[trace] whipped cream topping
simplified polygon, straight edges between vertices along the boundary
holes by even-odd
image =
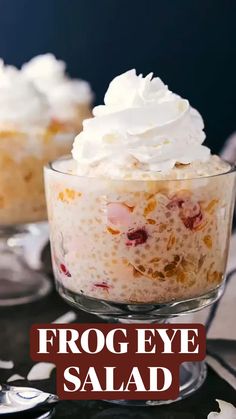
[[[48,53],[43,55],[36,56],[27,63],[22,66],[22,72],[25,77],[33,82],[39,91],[46,95],[50,104],[51,110],[51,116],[56,119],[67,120],[75,117],[75,107],[84,104],[90,104],[93,97],[89,83],[83,80],[75,79],[70,79],[66,74],[66,65],[62,60],[57,60],[53,54]]]
[[[79,174],[91,174],[115,177],[123,177],[127,172],[132,170],[154,172],[165,172],[171,170],[178,163],[186,165],[198,161],[207,162],[210,156],[210,150],[202,144],[205,138],[204,125],[201,115],[191,107],[188,101],[170,91],[160,78],[153,78],[153,72],[144,77],[136,74],[136,70],[130,70],[114,79],[110,84],[104,98],[104,105],[98,106],[93,109],[94,118],[85,120],[83,124],[83,130],[75,139],[72,152],[74,158],[77,162],[77,170]]]
[[[41,92],[40,93],[32,83],[24,78],[19,70],[12,66],[5,66],[3,61],[0,59],[0,130],[11,130],[23,131],[31,129],[44,128],[49,124],[49,105],[46,97]]]

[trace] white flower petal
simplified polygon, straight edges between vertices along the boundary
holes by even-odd
[[[207,419],[212,419],[216,418],[221,419],[236,419],[236,408],[231,404],[227,402],[220,400],[215,400],[218,402],[220,410],[220,413],[216,412],[212,412],[208,415]]]
[[[18,374],[14,374],[8,378],[7,382],[12,382],[18,380],[25,380],[25,377],[22,376]]]
[[[70,323],[76,320],[77,316],[77,315],[74,311],[70,311],[66,313],[61,316],[52,322],[53,323],[59,324],[66,323]]]
[[[11,360],[7,361],[3,360],[0,360],[0,368],[3,369],[12,369],[14,366],[14,362]]]
[[[39,380],[49,379],[52,371],[56,366],[55,364],[51,363],[43,362],[39,362],[32,367],[27,376],[27,379],[30,381]]]

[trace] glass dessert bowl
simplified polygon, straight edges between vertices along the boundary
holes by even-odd
[[[193,179],[185,179],[150,181],[140,180],[109,180],[76,176],[66,170],[74,163],[69,159],[51,163],[45,170],[45,179],[51,237],[53,268],[57,286],[59,293],[72,304],[99,315],[136,320],[154,320],[166,315],[173,316],[184,311],[195,310],[216,300],[222,293],[232,220],[235,173],[233,168],[223,174]]]
[[[1,249],[0,264],[0,305],[14,305],[29,302],[39,298],[48,293],[51,287],[49,281],[42,272],[32,270],[27,264],[24,255],[24,242],[34,230],[38,237],[40,233],[40,228],[31,224],[47,220],[47,215],[43,179],[43,167],[49,161],[70,152],[75,134],[82,128],[82,118],[91,116],[89,102],[81,103],[80,114],[78,110],[78,105],[73,104],[75,109],[72,117],[67,120],[60,115],[56,118],[56,111],[50,104],[47,96],[38,89],[34,83],[26,78],[22,71],[10,66],[5,66],[1,62],[0,71],[0,91],[1,95],[0,126],[0,162],[1,166],[0,185],[0,245]],[[32,239],[32,248],[36,239],[36,234]]]
[[[211,154],[209,149],[201,144],[205,138],[203,121],[199,113],[191,107],[187,101],[174,94],[157,78],[152,79],[152,74],[143,79],[132,70],[112,80],[105,97],[104,104],[93,109],[94,118],[83,122],[83,131],[75,138],[71,157],[60,159],[49,164],[45,169],[45,182],[53,266],[57,290],[64,299],[73,306],[97,315],[108,321],[113,320],[123,322],[164,322],[173,317],[201,309],[217,300],[223,291],[232,220],[235,191],[235,170],[230,164]],[[180,398],[187,396],[197,389],[205,379],[206,369],[203,363],[186,363],[180,367]],[[140,405],[161,404],[161,400],[149,403],[141,400]]]
[[[56,286],[59,293],[68,303],[78,308],[97,315],[106,320],[117,320],[123,322],[163,322],[172,317],[192,312],[203,308],[217,300],[223,292],[226,266],[232,221],[235,181],[235,173],[234,168],[223,174],[195,179],[183,179],[159,181],[108,180],[82,177],[71,174],[66,169],[73,162],[69,159],[55,162],[45,168],[45,179],[50,229],[52,259]],[[204,363],[184,364],[181,369],[181,377],[180,398],[189,395],[199,387],[205,378],[206,372]]]

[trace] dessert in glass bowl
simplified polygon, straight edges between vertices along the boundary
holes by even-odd
[[[74,159],[63,159],[52,163],[46,170],[46,186],[54,271],[59,291],[71,301],[78,302],[86,297],[96,300],[96,308],[103,307],[102,301],[111,302],[110,313],[115,314],[114,304],[150,304],[175,303],[187,300],[200,297],[211,292],[215,296],[219,293],[224,277],[232,218],[232,198],[234,190],[235,175],[231,166],[217,156],[211,155],[210,150],[202,144],[205,138],[203,122],[199,113],[189,105],[188,101],[171,92],[159,78],[137,76],[134,69],[114,79],[105,96],[105,105],[93,108],[94,118],[84,122],[84,129],[75,139],[72,153]],[[108,304],[106,310],[109,315]]]
[[[28,224],[47,219],[43,179],[43,166],[49,161],[70,152],[74,136],[78,132],[81,125],[81,118],[74,117],[74,126],[71,119],[67,124],[65,119],[61,122],[55,122],[56,111],[52,107],[46,94],[37,87],[22,71],[10,66],[6,66],[1,60],[0,65],[0,161],[1,165],[0,186],[0,238],[1,246],[0,269],[0,305],[6,305],[26,302],[38,298],[49,290],[48,282],[41,273],[32,273],[19,253],[21,240],[28,231]],[[89,116],[89,102],[91,98],[91,90],[83,106],[88,110],[83,116]]]
[[[235,170],[231,165],[211,153],[203,143],[205,136],[202,117],[186,100],[171,92],[162,81],[151,74],[145,77],[137,76],[134,69],[114,78],[105,94],[104,104],[93,109],[94,118],[84,121],[83,130],[75,139],[72,152],[73,158],[63,158],[49,164],[45,169],[45,180],[53,266],[57,289],[64,299],[74,306],[98,315],[105,319],[114,318],[120,321],[136,321],[157,322],[167,318],[199,309],[214,302],[222,294],[231,229],[235,188]],[[205,367],[199,362],[181,372],[181,398],[200,386],[205,376]]]

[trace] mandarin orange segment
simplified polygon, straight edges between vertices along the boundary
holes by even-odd
[[[205,235],[207,236],[204,236],[203,240],[206,246],[210,249],[212,248],[213,242],[212,244],[212,239],[210,235]]]

